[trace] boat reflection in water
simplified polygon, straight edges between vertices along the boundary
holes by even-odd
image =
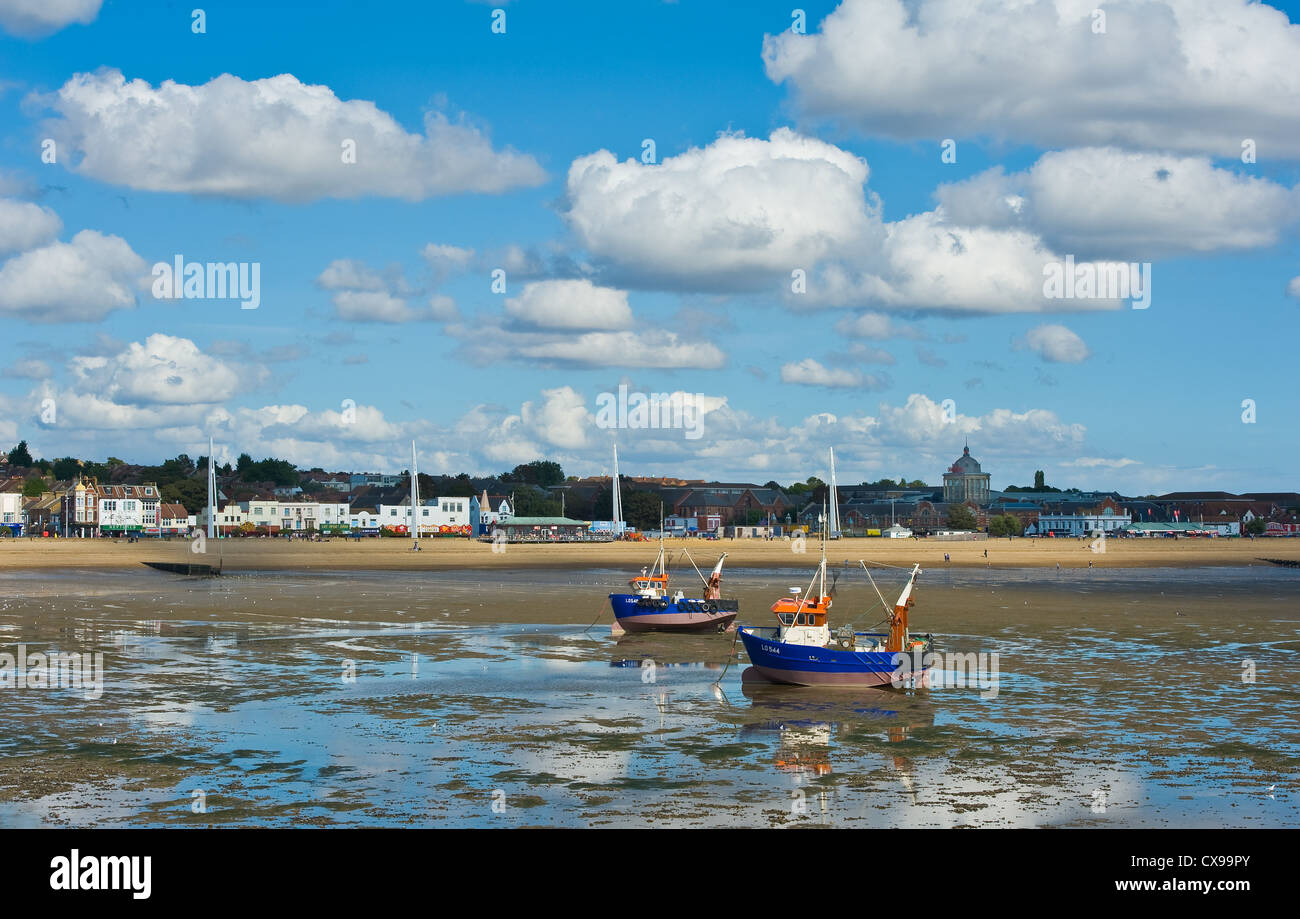
[[[844,747],[842,735],[882,734],[886,744],[901,744],[916,729],[934,726],[934,710],[926,695],[886,689],[862,688],[848,697],[841,689],[812,694],[808,689],[772,683],[751,667],[742,672],[742,692],[751,703],[751,712],[758,720],[749,721],[741,726],[741,738],[756,740],[776,737],[778,742],[773,761],[780,772],[793,775],[797,784],[801,779],[828,776],[834,771],[832,756],[840,736],[839,746]],[[913,795],[911,762],[901,752],[889,754],[894,770],[909,793]]]

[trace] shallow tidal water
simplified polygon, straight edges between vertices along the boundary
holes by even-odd
[[[1257,568],[926,570],[919,583],[912,630],[935,634],[938,651],[998,654],[996,683],[905,690],[817,690],[753,683],[741,648],[731,634],[610,636],[607,594],[625,585],[622,571],[260,573],[191,580],[151,571],[0,573],[0,650],[103,652],[104,684],[98,699],[74,688],[0,688],[0,826],[780,826],[903,827],[1087,825],[1176,826],[1300,826],[1300,570]],[[792,570],[728,572],[723,595],[740,598],[743,623],[771,625],[769,604],[810,573]],[[831,625],[874,626],[885,614],[861,569],[839,574]],[[873,571],[891,603],[906,572]],[[676,571],[676,587],[690,589],[694,573]]]

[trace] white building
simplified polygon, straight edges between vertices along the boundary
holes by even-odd
[[[239,529],[245,521],[245,515],[240,505],[231,503],[224,508],[218,508],[216,515],[216,526],[218,533],[228,533]],[[195,520],[198,528],[206,532],[208,522],[209,510],[205,505],[196,516]]]
[[[1100,513],[1076,514],[1064,514],[1040,513],[1036,527],[1031,526],[1030,530],[1040,533],[1054,532],[1070,536],[1087,536],[1099,531],[1105,533],[1126,529],[1132,522],[1131,514],[1127,511],[1117,512],[1107,505]]]
[[[104,533],[137,533],[143,531],[158,532],[160,499],[159,490],[154,484],[142,485],[108,485],[99,487],[98,510],[99,530]]]
[[[275,528],[283,532],[314,532],[328,526],[347,526],[352,522],[349,506],[344,503],[293,502],[258,500],[252,500],[239,504],[244,521],[259,527]]]
[[[418,506],[417,522],[421,536],[445,533],[452,529],[459,531],[470,526],[470,497],[450,497],[429,499]],[[408,533],[411,525],[411,510],[409,502],[398,505],[379,505],[374,512],[364,511],[352,515],[354,529],[368,529],[383,527]]]
[[[479,500],[480,508],[480,524],[484,527],[489,527],[503,521],[510,519],[512,512],[508,499],[503,496],[488,496],[485,490]]]
[[[24,522],[22,506],[23,498],[22,493],[12,492],[0,493],[0,525],[10,530],[12,535],[19,535]]]

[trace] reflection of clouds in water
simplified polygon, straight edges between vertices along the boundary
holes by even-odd
[[[806,766],[809,818],[845,826],[1031,826],[1049,824],[1294,823],[1296,803],[1242,789],[1257,749],[1282,757],[1295,749],[1282,730],[1295,706],[1240,687],[1240,656],[1259,657],[1261,681],[1288,673],[1278,634],[1291,627],[1280,588],[1262,595],[1230,629],[1179,598],[1180,618],[1148,596],[1031,592],[1009,599],[1015,571],[987,583],[999,589],[935,595],[945,651],[1001,652],[1000,696],[986,703],[974,689],[947,688],[914,697],[766,692],[766,706],[745,699],[735,661],[715,696],[716,661],[725,661],[730,642],[679,637],[617,644],[581,623],[545,624],[586,603],[592,591],[575,586],[584,574],[535,572],[526,589],[484,595],[481,574],[440,573],[437,601],[427,600],[427,575],[358,573],[327,588],[317,578],[262,575],[237,581],[237,590],[130,576],[114,582],[136,584],[109,608],[81,590],[81,581],[56,573],[63,596],[20,604],[0,600],[0,628],[11,641],[49,616],[71,622],[106,653],[106,694],[89,719],[37,699],[35,714],[63,741],[106,735],[95,723],[127,723],[136,745],[123,775],[166,776],[167,787],[124,794],[117,779],[22,805],[0,803],[0,823],[48,822],[61,813],[73,821],[172,824],[173,767],[149,765],[152,756],[183,754],[215,802],[227,788],[250,824],[285,824],[315,814],[341,824],[400,824],[411,818],[441,825],[497,825],[487,796],[495,788],[544,799],[542,807],[509,809],[512,822],[582,825],[590,819],[637,825],[765,825],[790,821],[791,774],[778,768],[779,757]],[[1241,758],[1199,754],[1234,730]],[[29,733],[12,709],[0,724],[13,737]],[[1286,766],[1277,766],[1259,786],[1292,784]],[[356,658],[358,682],[344,686],[338,664]],[[553,774],[549,785],[491,776]],[[785,732],[747,732],[754,722],[786,724]],[[47,760],[74,778],[75,756]],[[741,583],[784,580],[764,571],[739,577]],[[645,682],[640,660],[658,660],[653,683]],[[922,743],[890,742],[897,726]],[[991,576],[953,573],[973,584]],[[324,806],[331,793],[347,809]],[[1174,768],[1173,753],[1194,757]],[[613,799],[586,807],[588,797]],[[1086,750],[1070,738],[1091,738]]]
[[[1104,771],[1096,766],[1066,766],[1066,773],[1047,784],[1028,785],[995,765],[986,776],[956,772],[948,761],[910,759],[895,767],[899,797],[886,803],[879,800],[879,785],[870,792],[850,792],[838,809],[845,817],[903,828],[946,828],[962,826],[1036,827],[1060,823],[1113,821],[1122,825],[1133,808],[1140,805],[1145,794],[1143,782],[1126,773]],[[875,804],[891,803],[883,817],[870,814]],[[1103,800],[1106,811],[1093,813],[1093,806]],[[862,795],[861,803],[855,808],[853,798]],[[1027,797],[1042,798],[1039,802],[1026,802]]]
[[[168,731],[180,728],[191,728],[207,707],[196,701],[171,705],[163,709],[139,710],[127,714],[131,721],[136,722],[146,729],[157,731]]]

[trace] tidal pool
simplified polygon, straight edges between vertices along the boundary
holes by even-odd
[[[102,652],[102,694],[75,688],[0,688],[0,826],[917,826],[1296,826],[1300,743],[1300,572],[1285,569],[939,570],[923,574],[911,622],[946,652],[997,655],[995,684],[898,690],[813,690],[754,683],[733,635],[611,637],[607,593],[622,588],[627,573],[615,571],[261,573],[194,580],[156,572],[0,573],[0,653]],[[810,572],[791,570],[730,572],[723,594],[740,598],[742,623],[769,625],[768,605]],[[874,626],[884,613],[860,568],[838,574],[832,625]],[[890,601],[904,572],[874,572]]]

